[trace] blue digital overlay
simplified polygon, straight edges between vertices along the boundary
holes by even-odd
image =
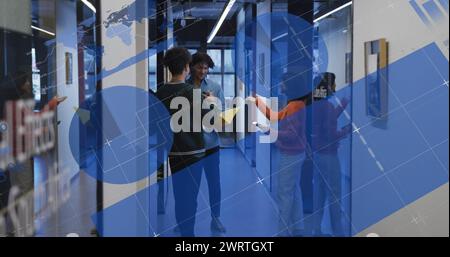
[[[289,98],[294,99],[308,95],[313,89],[311,81],[314,75],[327,71],[328,63],[328,52],[326,44],[321,35],[311,23],[297,16],[284,12],[273,12],[265,14],[259,15],[255,20],[237,30],[233,47],[234,51],[240,51],[233,55],[233,61],[235,68],[244,54],[243,61],[248,63],[247,68],[244,73],[237,70],[237,76],[241,81],[245,83],[247,91],[251,90],[248,82],[251,77],[255,76],[258,83],[262,85],[262,90],[255,92],[269,98],[271,93],[283,91],[285,84],[289,88],[293,88],[289,93]],[[256,64],[251,60],[244,60],[252,55],[255,55],[256,51],[260,54],[255,56]],[[265,67],[263,63],[270,58],[270,67]],[[272,79],[267,76],[267,68],[271,69]],[[258,31],[258,37],[254,36]]]
[[[78,162],[81,168],[91,176],[101,181],[116,184],[125,184],[138,181],[151,175],[164,161],[172,145],[173,139],[173,134],[170,127],[170,116],[165,106],[152,94],[139,88],[127,86],[118,86],[102,90],[80,104],[76,110],[70,126],[70,145],[74,159]]]
[[[381,128],[374,125],[377,121],[367,116],[364,110],[365,77],[353,84],[353,108],[353,125],[352,140],[338,139],[340,148],[348,148],[351,141],[353,149],[353,161],[351,174],[337,176],[342,179],[351,175],[352,187],[350,192],[342,192],[320,207],[328,213],[341,209],[340,218],[344,225],[348,223],[350,231],[348,235],[355,235],[386,217],[444,184],[448,182],[448,142],[448,89],[444,83],[448,78],[448,62],[435,44],[431,44],[389,65],[389,111],[385,126]],[[175,210],[171,187],[179,177],[187,183],[193,179],[197,184],[201,179],[202,166],[205,159],[155,184],[92,216],[98,227],[102,227],[101,236],[180,236],[174,229],[181,223],[185,222],[195,227],[195,236],[212,236],[209,226],[211,218],[207,186],[201,181],[198,192],[194,192],[197,201],[195,210]],[[274,192],[269,192],[263,182],[272,180],[276,181],[281,172],[275,169],[269,177],[262,177],[241,157],[226,156],[226,158],[233,158],[234,162],[222,164],[222,172],[234,172],[231,179],[222,181],[223,194],[221,204],[223,209],[221,219],[229,231],[224,236],[281,236],[288,228],[283,229],[280,213],[281,203]],[[327,154],[319,154],[315,150],[313,161],[319,176],[323,177],[325,183],[329,183],[325,176],[329,169],[321,170],[320,162],[330,165],[340,158],[328,159]],[[321,210],[316,208],[311,212],[307,212],[292,224],[302,230],[301,224],[315,219]],[[168,187],[164,212],[158,212],[156,206],[159,189]],[[294,166],[303,160],[300,154],[298,158],[284,157],[278,160],[289,166]],[[335,93],[336,97],[341,99],[351,87],[347,87]],[[342,208],[344,202],[352,202],[352,208]],[[181,222],[174,218],[181,213],[186,219]],[[255,216],[255,210],[265,214]],[[226,150],[222,150],[222,155],[229,155]],[[398,94],[407,90],[408,94]],[[338,141],[330,141],[331,146]],[[314,104],[308,108],[316,108]],[[349,123],[348,118],[343,124]]]

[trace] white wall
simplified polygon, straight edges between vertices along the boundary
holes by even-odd
[[[129,27],[125,26],[118,26],[114,28],[116,36],[108,37],[104,26],[102,26],[102,44],[104,48],[104,54],[102,62],[103,66],[102,68],[106,70],[111,70],[130,58],[134,56],[142,51],[146,50],[147,45],[145,37],[149,34],[144,28],[148,26],[146,22],[144,23],[135,23]],[[147,83],[140,78],[144,76],[138,76],[139,72],[148,64],[148,60],[143,60],[107,77],[102,80],[102,85],[103,89],[119,85],[124,85],[135,86],[144,89],[149,88]],[[101,4],[102,8],[101,12],[101,16],[104,22],[110,13],[120,10],[121,8],[131,4],[136,1],[128,0],[118,0],[114,1],[102,0]],[[124,43],[121,38],[122,34],[129,34],[132,41],[130,45]]]
[[[389,43],[389,63],[391,64],[401,59],[435,41],[448,61],[448,48],[444,47],[442,43],[446,37],[448,41],[448,9],[447,13],[447,22],[431,29],[422,22],[406,0],[354,0],[354,81],[358,82],[365,77],[364,64],[364,42],[385,38]],[[443,186],[439,189],[439,193],[430,193],[420,200],[401,209],[358,234],[360,236],[365,236],[369,233],[376,233],[382,236],[396,235],[409,236],[418,236],[425,235],[429,236],[444,235],[448,236],[448,164],[447,166],[447,186]],[[353,196],[352,211],[352,221],[364,219],[364,209],[370,210],[372,206],[385,206],[378,201],[380,200],[376,194],[367,195],[363,194],[365,198],[356,203]],[[358,189],[357,194],[366,188],[354,184],[362,180],[362,176],[375,167],[375,160],[363,161],[353,158],[352,171],[352,191]],[[360,131],[365,135],[369,147],[378,144],[370,140],[374,134],[381,138],[392,138],[393,130],[400,125],[390,120],[386,130],[368,125]],[[355,84],[354,92],[363,92],[355,95],[353,101],[353,109],[357,117],[363,117],[365,103],[364,94],[364,85],[360,88],[362,83]],[[399,147],[403,144],[420,144],[419,140],[399,140],[393,137],[393,140],[380,147],[385,151],[392,151],[387,148]],[[443,118],[433,114],[427,123],[443,126],[448,122],[448,116]],[[405,72],[399,72],[391,75],[389,81],[395,80],[400,81],[412,75]],[[443,167],[429,164],[429,170],[422,170],[433,177],[433,172]],[[389,111],[394,110],[395,98],[390,95],[389,104]],[[398,133],[400,139],[403,134],[408,135],[413,133],[407,127],[403,133]],[[407,145],[395,154],[401,157],[401,152],[409,150]],[[353,141],[355,145],[360,139],[358,134],[354,134]],[[397,198],[402,193],[398,187],[397,194],[392,193],[392,198]],[[354,148],[353,156],[360,155],[359,150]],[[380,151],[373,150],[375,156],[384,154]],[[392,190],[395,186],[387,184],[386,189]],[[431,87],[439,85],[420,85],[424,87]],[[426,217],[425,221],[420,221],[418,217]],[[424,67],[431,64],[423,63]],[[448,94],[447,89],[442,92]],[[379,191],[380,195],[386,193]],[[411,124],[411,130],[415,129]],[[388,202],[392,199],[384,199]],[[416,218],[420,222],[414,222]],[[446,137],[448,141],[448,130]],[[425,99],[419,102],[424,103]],[[360,126],[365,124],[355,124]],[[446,194],[446,198],[441,196]],[[420,0],[416,2],[425,2]],[[411,173],[414,167],[410,169]]]
[[[110,70],[133,57],[148,50],[148,25],[147,18],[138,22],[134,22],[130,27],[122,26],[115,27],[116,36],[108,36],[104,25],[101,29],[102,41],[104,49],[104,54],[102,60],[103,70]],[[148,91],[148,58],[138,62],[131,60],[131,65],[110,75],[102,80],[102,86],[103,90],[117,86],[127,86],[136,87]],[[155,175],[150,178],[144,178],[139,181],[126,184],[117,184],[103,183],[103,208],[107,208],[113,205],[143,189],[155,181]],[[109,14],[119,10],[135,2],[134,0],[117,0],[113,1],[107,0],[102,0],[100,13],[101,11],[102,22],[106,21]],[[115,222],[117,218],[105,216],[103,218],[105,235],[108,235],[108,228],[115,229]],[[135,99],[123,99],[121,105],[135,106]],[[131,41],[128,45],[121,40],[121,33],[129,34]],[[143,224],[139,224],[135,229],[136,235],[147,229]],[[156,211],[156,208],[149,208],[149,201],[144,200],[142,208]],[[111,109],[119,103],[104,99]],[[136,128],[140,125],[137,117],[135,120]],[[144,168],[151,167],[148,159],[148,167],[137,166]],[[143,0],[137,0],[136,2],[144,3]],[[141,207],[135,205],[136,210]],[[148,215],[151,217],[156,217],[156,215]],[[109,129],[104,127],[103,130]]]
[[[419,18],[409,4],[409,1],[401,0],[379,0],[375,1],[369,0],[356,0],[354,4],[354,80],[357,81],[364,77],[364,47],[363,42],[374,40],[384,37],[389,41],[389,52],[390,63],[394,62],[414,51],[419,49],[435,41],[441,45],[439,38],[443,36],[439,31],[446,31],[448,40],[448,22],[437,31],[431,31]],[[448,49],[442,48],[442,49],[448,60]]]
[[[449,206],[448,202],[449,192],[449,184],[447,183],[419,199],[407,207],[400,210],[394,213],[388,217],[359,233],[358,236],[363,237],[371,233],[375,235],[387,237],[423,236],[440,237],[449,237]],[[417,222],[424,222],[427,223],[420,226],[414,225],[414,216],[407,216],[412,210],[414,210],[422,214],[426,214],[426,221],[417,217]],[[404,217],[410,217],[410,219]]]
[[[59,105],[57,111],[57,118],[61,122],[58,128],[58,162],[62,168],[66,168],[70,171],[71,177],[75,175],[79,172],[79,165],[73,157],[70,147],[69,140],[70,137],[78,138],[78,135],[69,134],[71,120],[74,114],[74,107],[79,107],[78,69],[77,28],[76,3],[70,1],[65,0],[56,2],[56,39],[57,45],[56,62],[57,94],[60,96],[68,96],[67,100]],[[66,84],[66,73],[65,54],[72,53],[72,67],[70,67],[72,74],[72,84]]]

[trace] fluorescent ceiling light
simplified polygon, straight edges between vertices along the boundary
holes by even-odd
[[[96,13],[96,9],[92,3],[91,3],[87,0],[81,0],[83,3],[95,13]]]
[[[315,19],[314,22],[315,23],[327,17],[332,14],[337,12],[351,5],[352,5],[353,1],[351,1],[347,3],[327,13]]]
[[[222,14],[218,21],[213,30],[209,36],[207,43],[211,43],[218,32],[228,14],[236,1],[237,0],[229,0],[226,7],[222,13]]]
[[[35,26],[31,25],[31,28],[42,32],[52,36],[55,36],[55,33],[45,30]]]

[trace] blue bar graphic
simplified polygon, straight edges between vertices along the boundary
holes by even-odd
[[[443,14],[437,5],[433,0],[430,0],[423,4],[423,6],[433,20],[437,23],[441,22],[444,18],[444,16]]]
[[[439,0],[439,1],[441,5],[445,10],[448,14],[449,11],[449,4],[448,0]]]
[[[448,80],[448,61],[434,42],[389,65],[390,80],[389,131],[374,130],[372,126],[366,126],[372,122],[363,111],[364,100],[354,101],[353,123],[364,126],[360,131],[366,142],[377,155],[385,170],[381,171],[367,150],[367,145],[355,135],[353,142],[353,161],[352,192],[343,196],[342,202],[352,201],[351,213],[343,209],[343,217],[352,217],[351,235],[355,235],[439,187],[448,182],[448,125],[448,89],[442,85],[443,80]],[[257,178],[244,160],[236,159],[227,166],[233,169],[241,169],[240,175],[223,184],[222,218],[228,229],[226,236],[271,236],[279,234],[277,209],[273,205],[272,200],[261,185],[257,182]],[[100,231],[100,236],[179,236],[173,231],[176,224],[173,200],[169,197],[165,219],[161,220],[155,210],[147,207],[148,203],[155,203],[158,187],[157,183],[91,216],[93,223],[100,226],[99,219],[103,218],[104,229]],[[210,214],[208,203],[199,197],[196,219],[196,235],[202,237],[212,235],[209,228]],[[365,77],[352,85],[355,99],[364,99]],[[267,214],[257,218],[252,214],[256,206]],[[199,189],[201,195],[208,195],[205,181]],[[239,210],[240,216],[236,217],[234,212],[228,210]],[[436,119],[443,123],[436,127]],[[402,92],[397,98],[392,94]],[[414,128],[415,123],[422,135]],[[182,171],[174,176],[183,176]],[[312,217],[305,215],[305,220]],[[398,107],[404,104],[404,109]],[[173,175],[168,181],[173,180]]]
[[[424,23],[428,26],[432,25],[426,16],[422,11],[418,5],[415,0],[410,0],[410,4],[415,11],[419,16]]]

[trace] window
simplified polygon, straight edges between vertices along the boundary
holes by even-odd
[[[157,55],[156,50],[149,50],[149,59],[148,57],[149,64],[148,62],[149,68],[149,77],[148,81],[149,85],[149,89],[156,93],[157,89]]]
[[[32,84],[34,97],[36,102],[39,103],[41,100],[41,80],[40,71],[37,67],[36,62],[36,52],[35,48],[32,48],[31,54],[32,56]]]
[[[222,70],[222,50],[218,49],[207,50],[208,55],[209,55],[212,59],[215,64],[215,68],[210,71],[215,73],[220,73]]]
[[[222,86],[225,98],[235,98],[235,75],[234,71],[235,71],[233,63],[233,56],[232,58],[233,51],[229,49],[209,49],[207,52],[211,57],[216,65],[216,67],[209,72],[208,78]]]
[[[220,85],[222,85],[222,75],[218,74],[209,74],[208,76],[208,80],[210,80]]]
[[[225,98],[234,98],[235,96],[235,76],[234,74],[230,75],[229,74],[225,74],[223,77],[223,84],[224,94]]]
[[[224,50],[224,72],[231,73],[229,72],[234,73],[235,71],[232,54],[233,54],[233,50]]]

